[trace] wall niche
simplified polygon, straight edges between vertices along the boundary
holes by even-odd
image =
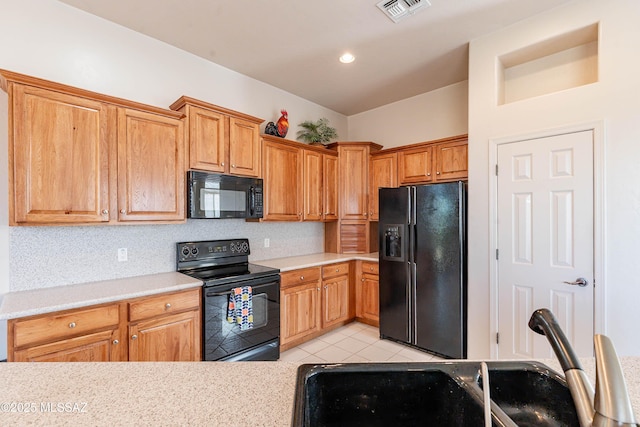
[[[503,55],[498,58],[498,76],[499,82],[498,105],[502,105],[593,83],[598,82],[598,49],[599,25],[596,23],[540,42]]]

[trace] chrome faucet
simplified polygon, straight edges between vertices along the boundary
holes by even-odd
[[[635,418],[620,364],[613,345],[610,339],[604,335],[595,335],[594,339],[596,362],[596,390],[594,395],[593,388],[567,338],[560,327],[554,315],[547,309],[539,309],[534,312],[528,324],[533,331],[546,336],[558,359],[563,370],[574,402],[581,427],[638,427]]]

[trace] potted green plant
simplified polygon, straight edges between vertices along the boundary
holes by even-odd
[[[301,122],[298,126],[303,129],[297,131],[297,139],[315,146],[318,144],[325,145],[333,139],[337,138],[337,132],[335,128],[329,126],[329,120],[325,118],[322,118],[314,122],[309,120]]]

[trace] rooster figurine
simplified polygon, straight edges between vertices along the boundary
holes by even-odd
[[[284,138],[285,137],[287,133],[289,128],[288,115],[287,111],[283,109],[282,111],[281,109],[281,116],[278,120],[276,124],[278,133],[280,137]]]
[[[283,109],[280,117],[276,123],[272,122],[268,122],[265,128],[265,133],[267,134],[284,138],[287,133],[289,128],[288,115],[287,111]]]

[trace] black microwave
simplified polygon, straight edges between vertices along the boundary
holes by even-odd
[[[193,171],[187,171],[188,191],[188,217],[196,219],[248,218],[263,218],[263,180],[258,178],[252,178]]]

